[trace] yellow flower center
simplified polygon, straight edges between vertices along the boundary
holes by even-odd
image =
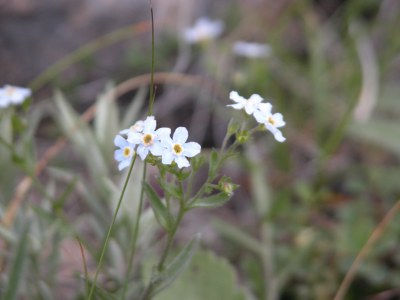
[[[268,119],[268,123],[272,125],[275,125],[275,120],[270,116]]]
[[[151,134],[146,134],[142,137],[142,141],[145,146],[149,146],[153,144],[153,135]]]
[[[124,157],[129,157],[131,153],[131,148],[130,147],[126,147],[123,149],[123,153]]]
[[[172,148],[174,153],[178,155],[182,153],[183,149],[181,145],[179,144],[174,144]]]

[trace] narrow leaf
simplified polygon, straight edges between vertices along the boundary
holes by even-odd
[[[167,209],[159,197],[150,185],[146,183],[145,182],[143,187],[148,197],[156,218],[158,222],[163,228],[169,232],[170,231],[172,222],[171,221],[171,217]]]
[[[17,294],[19,285],[22,278],[24,262],[27,257],[27,251],[28,229],[29,228],[25,227],[21,236],[15,256],[10,270],[10,274],[9,279],[6,290],[4,294],[4,299],[12,300],[17,299]]]
[[[209,167],[209,177],[214,177],[216,173],[218,166],[218,152],[214,149],[213,149],[210,156]]]
[[[151,294],[151,298],[160,292],[174,282],[177,277],[188,267],[191,260],[199,245],[199,242],[201,237],[200,232],[188,242],[188,243],[172,261],[163,271],[154,275],[153,274],[152,283],[154,287]]]
[[[230,200],[231,196],[230,194],[224,192],[220,192],[220,193],[209,196],[210,197],[201,198],[193,202],[189,207],[190,208],[213,208],[221,206]]]

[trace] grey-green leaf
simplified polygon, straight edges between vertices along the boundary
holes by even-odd
[[[244,290],[239,286],[236,274],[234,269],[225,258],[217,257],[214,253],[201,251],[196,252],[189,266],[169,288],[154,298],[156,300],[174,300],[179,299],[202,300],[242,300],[246,299]]]
[[[222,192],[203,198],[201,198],[192,203],[189,208],[191,209],[194,208],[213,208],[218,207],[223,205],[230,200],[231,196],[230,194],[223,192]]]
[[[145,192],[148,197],[156,218],[158,222],[166,231],[170,231],[171,229],[172,222],[170,214],[165,206],[157,194],[149,184],[143,182],[144,186],[143,187]]]
[[[191,261],[194,254],[198,248],[201,237],[200,232],[188,242],[188,243],[162,272],[156,273],[152,276],[151,281],[153,287],[151,297],[153,297],[167,287],[172,284],[183,271],[187,269]]]
[[[4,299],[12,300],[17,298],[17,294],[20,281],[22,278],[24,263],[27,257],[27,251],[28,243],[27,245],[28,237],[28,228],[24,228],[21,237],[17,246],[18,248],[14,257],[10,271],[9,280],[4,295]]]

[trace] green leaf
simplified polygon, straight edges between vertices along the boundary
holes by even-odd
[[[153,288],[150,298],[153,297],[167,287],[172,284],[183,271],[188,268],[190,262],[199,245],[199,243],[201,236],[200,234],[196,234],[188,243],[162,272],[156,273],[152,276],[151,281]],[[180,299],[190,299],[188,298],[177,298]],[[164,299],[163,297],[159,299]]]
[[[234,268],[230,265],[226,259],[221,258],[210,252],[198,251],[193,257],[191,264],[171,286],[161,294],[154,298],[156,300],[174,300],[179,299],[202,300],[242,300],[246,299],[243,290],[239,288]]]
[[[211,152],[209,164],[209,177],[214,177],[218,168],[218,163],[219,157],[218,153],[214,148]]]
[[[24,263],[27,257],[27,252],[28,244],[27,246],[28,236],[28,227],[25,227],[22,234],[18,244],[18,248],[16,249],[16,253],[12,264],[11,266],[9,278],[8,282],[7,287],[4,294],[4,299],[12,300],[17,299],[17,294],[20,281],[22,279],[23,269]]]
[[[169,232],[171,230],[172,222],[171,217],[166,207],[163,203],[159,197],[150,185],[146,183],[143,183],[143,187],[148,197],[156,218],[158,222],[165,230]]]
[[[201,198],[193,202],[189,207],[190,209],[195,208],[213,208],[221,206],[231,199],[231,195],[225,192],[221,192],[204,198]]]
[[[165,181],[160,180],[160,182],[159,182],[164,192],[176,199],[178,199],[182,196],[179,187],[173,184],[169,183]]]
[[[349,129],[351,135],[356,138],[372,143],[387,150],[391,151],[399,156],[400,156],[400,139],[398,138],[400,130],[400,126],[398,121],[384,120],[371,120],[366,123],[356,123],[351,125]]]

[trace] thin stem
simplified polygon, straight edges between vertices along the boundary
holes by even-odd
[[[345,276],[335,296],[334,300],[342,300],[344,297],[350,285],[353,280],[357,270],[361,263],[367,255],[369,251],[372,247],[375,242],[381,237],[387,226],[390,222],[396,215],[400,209],[400,199],[395,204],[384,217],[378,225],[373,231],[365,244],[353,262]]]
[[[117,215],[121,205],[129,180],[130,177],[137,157],[137,153],[135,155],[129,169],[128,174],[125,181],[118,203],[113,215],[112,221],[107,233],[104,243],[102,247],[101,253],[99,261],[94,278],[90,291],[88,298],[88,300],[91,300],[93,297],[97,279],[99,272],[101,268],[106,250],[108,245],[112,230],[116,220]]]
[[[131,252],[128,263],[128,269],[126,273],[126,278],[124,283],[123,290],[121,296],[121,300],[125,299],[125,296],[127,288],[130,272],[131,274],[133,264],[133,260],[135,255],[140,222],[141,213],[143,209],[144,191],[143,187],[142,186],[140,195],[139,204],[137,211],[135,222],[134,230],[131,247]],[[146,178],[147,170],[147,165],[145,162],[144,166],[142,178],[142,182],[144,182]]]
[[[151,67],[150,94],[149,109],[148,114],[151,115],[153,114],[153,105],[155,96],[154,95],[154,74],[155,54],[154,45],[155,47],[154,30],[154,23],[153,10],[151,0],[149,1],[150,5],[151,19],[152,35],[151,60]]]

